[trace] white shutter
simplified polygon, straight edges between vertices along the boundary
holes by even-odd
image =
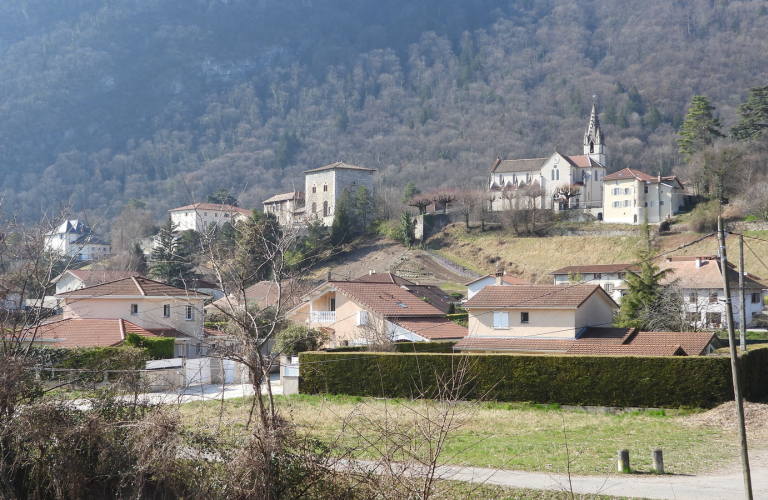
[[[367,311],[363,310],[361,310],[356,312],[356,326],[363,326],[367,325],[368,321]]]
[[[494,328],[500,328],[502,329],[509,328],[509,317],[508,312],[494,312]]]

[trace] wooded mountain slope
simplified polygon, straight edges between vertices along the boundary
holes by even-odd
[[[692,94],[709,95],[726,127],[737,121],[736,106],[745,100],[748,87],[766,84],[768,21],[766,1],[688,0],[631,2],[627,0],[360,0],[203,1],[177,0],[1,0],[0,5],[0,182],[8,206],[35,216],[69,199],[77,211],[115,216],[130,198],[144,199],[159,217],[169,207],[198,201],[221,186],[234,190],[245,207],[259,206],[264,197],[304,185],[301,171],[340,160],[378,169],[381,183],[402,187],[410,179],[423,188],[455,184],[481,186],[496,155],[508,158],[545,156],[556,146],[564,153],[579,153],[593,94],[597,96],[611,171],[628,166],[667,173],[680,160],[674,138]]]

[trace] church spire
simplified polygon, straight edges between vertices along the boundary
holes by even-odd
[[[584,141],[584,154],[588,156],[602,165],[605,166],[605,149],[603,141],[603,136],[601,131],[595,103],[593,103],[589,123],[585,132]]]

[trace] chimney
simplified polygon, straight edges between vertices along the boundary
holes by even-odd
[[[331,271],[328,271],[327,274],[327,281],[331,281]]]
[[[503,285],[503,273],[501,272],[496,272],[495,275],[495,284],[499,286]]]
[[[700,268],[702,264],[702,260],[701,257],[696,257],[695,262],[695,268]]]
[[[376,274],[376,271],[371,269],[369,269],[369,275],[373,275]]]

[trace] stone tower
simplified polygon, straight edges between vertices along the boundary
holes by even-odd
[[[603,136],[600,127],[595,104],[593,104],[588,126],[585,133],[584,140],[584,154],[588,156],[602,165],[606,167],[605,147],[603,141]]]

